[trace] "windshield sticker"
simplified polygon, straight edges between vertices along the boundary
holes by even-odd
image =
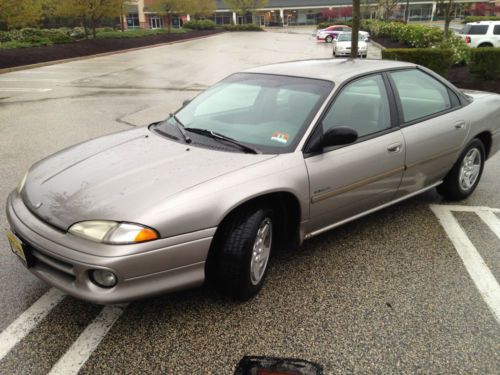
[[[288,142],[289,135],[288,134],[276,131],[275,133],[274,131],[272,138],[271,136],[271,140],[279,142],[285,144]]]

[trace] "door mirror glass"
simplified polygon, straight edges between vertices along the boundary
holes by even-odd
[[[358,138],[358,134],[356,130],[349,127],[339,126],[334,128],[329,129],[323,136],[323,147],[329,147],[350,144],[355,142]]]

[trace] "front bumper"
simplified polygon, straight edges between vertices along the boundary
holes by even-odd
[[[24,204],[18,193],[14,190],[8,198],[6,211],[8,221],[13,231],[25,244],[33,259],[33,266],[28,269],[45,282],[77,298],[100,304],[120,303],[178,290],[200,286],[205,280],[205,262],[216,227],[190,233],[140,244],[128,245],[106,245],[84,240],[73,235],[56,229],[37,218]],[[90,270],[101,269],[112,271],[118,277],[118,284],[112,288],[103,288],[96,285],[90,280]]]
[[[341,50],[343,51],[338,51],[334,52],[334,55],[337,56],[347,56],[347,57],[351,55],[351,51],[349,50]],[[358,51],[358,56],[367,56],[367,51],[365,50],[363,51]]]

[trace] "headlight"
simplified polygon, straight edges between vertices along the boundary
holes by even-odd
[[[20,194],[24,187],[28,173],[28,171],[27,171],[22,178],[19,183],[17,189],[18,193]]]
[[[128,244],[144,242],[154,240],[159,238],[158,233],[153,229],[141,225],[129,223],[121,223],[113,221],[85,221],[83,222],[75,223],[69,228],[69,232],[77,236],[96,242],[114,244]]]

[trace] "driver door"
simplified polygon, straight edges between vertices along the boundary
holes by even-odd
[[[308,234],[324,228],[390,201],[395,195],[401,182],[404,169],[405,147],[404,139],[399,128],[392,127],[391,114],[391,107],[387,93],[387,87],[382,75],[376,74],[357,79],[345,86],[337,96],[324,116],[321,124],[323,133],[334,127],[347,126],[355,129],[358,133],[358,140],[352,144],[327,148],[320,154],[306,157],[305,161],[309,176],[310,186],[310,220],[307,228]]]

